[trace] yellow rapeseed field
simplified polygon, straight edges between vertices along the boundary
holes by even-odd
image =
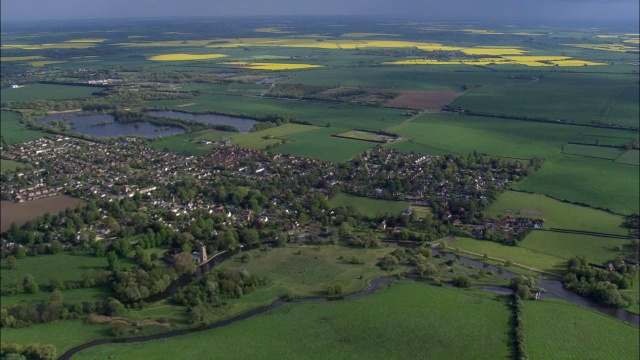
[[[120,43],[114,45],[126,47],[190,47],[196,47],[205,46],[215,40],[177,40],[173,41],[169,41],[149,42],[142,42]]]
[[[294,33],[291,31],[285,31],[279,28],[269,27],[261,27],[263,28],[258,28],[254,29],[255,32],[264,33],[278,33],[282,34],[287,33]]]
[[[612,39],[620,38],[619,37],[619,35],[596,35],[597,38]]]
[[[528,36],[541,36],[545,34],[536,33],[524,32],[515,32],[511,34],[513,35]]]
[[[397,34],[377,33],[357,32],[351,32],[349,33],[344,33],[340,35],[343,37],[362,37],[381,36],[392,36],[396,37],[401,35]]]
[[[564,46],[582,48],[596,50],[608,51],[617,52],[638,51],[637,47],[628,46],[623,44],[560,44]]]
[[[221,54],[165,54],[161,55],[157,55],[147,58],[148,60],[157,61],[180,61],[201,60],[216,59],[218,58],[227,57],[227,55]]]
[[[21,61],[34,60],[44,58],[41,56],[15,56],[11,57],[0,57],[0,62],[17,61]]]
[[[490,48],[478,47],[476,48],[462,48],[461,51],[469,55],[492,55],[496,56],[509,55],[518,55],[528,52],[522,49],[516,48],[504,48],[500,47]]]
[[[622,41],[625,43],[633,44],[638,45],[640,45],[640,39],[636,38],[634,39],[629,39]]]
[[[319,65],[307,64],[298,64],[276,63],[252,62],[244,62],[237,61],[233,62],[224,62],[220,64],[232,65],[243,68],[253,69],[260,70],[293,70],[311,68],[319,68],[324,66]]]
[[[578,60],[574,60],[569,57],[563,56],[504,56],[497,58],[484,58],[469,60],[458,60],[440,61],[433,59],[420,59],[404,60],[382,63],[389,65],[458,65],[462,64],[471,65],[520,65],[537,67],[560,66],[584,66],[605,65],[607,64]]]

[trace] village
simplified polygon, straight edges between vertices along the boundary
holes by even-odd
[[[520,239],[531,229],[542,226],[542,222],[516,218],[500,220],[483,219],[481,210],[495,195],[524,172],[520,166],[490,161],[479,156],[463,158],[443,157],[412,154],[377,147],[343,164],[339,164],[282,154],[272,154],[222,144],[209,154],[200,157],[179,155],[146,147],[144,140],[129,138],[99,142],[60,136],[3,147],[2,158],[31,164],[23,169],[3,174],[1,189],[3,199],[19,203],[65,194],[86,200],[118,201],[138,197],[145,197],[145,212],[151,217],[147,220],[165,222],[179,231],[187,230],[197,211],[224,217],[223,225],[238,228],[267,228],[284,230],[288,241],[327,240],[332,233],[330,227],[346,220],[344,216],[336,221],[335,212],[331,210],[327,201],[340,192],[371,198],[402,200],[433,209],[434,221],[448,224],[448,228],[479,238],[497,241]],[[98,239],[109,233],[106,226],[91,226]],[[412,211],[408,208],[397,216],[411,217]],[[246,191],[253,184],[262,184],[256,190]],[[175,223],[175,219],[190,219],[185,224]],[[400,232],[403,227],[394,227],[393,232]],[[390,228],[377,230],[389,234]],[[221,188],[240,190],[222,192]],[[5,240],[5,246],[16,246]],[[216,187],[220,183],[234,185]]]

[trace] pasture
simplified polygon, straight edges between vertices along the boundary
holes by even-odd
[[[196,156],[200,156],[210,152],[211,150],[211,146],[198,142],[203,139],[214,140],[227,136],[233,133],[210,130],[205,130],[194,133],[189,133],[167,137],[160,137],[149,142],[149,146],[156,149],[168,151],[180,154],[187,154]]]
[[[13,171],[24,168],[24,164],[20,162],[14,161],[12,160],[0,159],[0,172],[4,172]]]
[[[20,116],[18,113],[6,111],[2,111],[0,114],[0,132],[2,135],[2,139],[8,144],[14,144],[33,140],[47,135],[48,134],[42,131],[29,129],[29,128],[20,122]]]
[[[41,100],[59,100],[83,98],[89,97],[96,93],[101,91],[102,89],[96,87],[63,85],[45,84],[29,84],[22,87],[14,89],[12,88],[2,90],[0,97],[2,102]]]
[[[433,359],[456,358],[493,359],[508,357],[510,352],[509,324],[510,312],[503,300],[495,300],[493,295],[410,282],[400,282],[376,294],[353,300],[318,303],[300,303],[288,304],[264,314],[221,328],[153,342],[132,344],[111,344],[88,349],[77,354],[74,359],[116,358],[128,359],[168,357],[244,359],[253,357],[287,359],[365,358],[369,359],[420,358],[427,354]],[[211,351],[211,344],[215,344],[215,351]]]
[[[583,206],[567,203],[539,194],[534,194],[512,191],[505,191],[484,211],[485,217],[496,218],[509,215],[539,218],[544,219],[544,229],[552,228],[567,229],[624,235],[628,234],[626,229],[622,227],[625,219],[621,216]]]
[[[352,207],[362,214],[371,217],[384,216],[387,214],[392,215],[397,215],[410,206],[410,203],[405,201],[397,201],[369,198],[356,196],[344,193],[340,193],[330,199],[329,203],[331,207]]]
[[[560,359],[599,359],[603,358],[620,359],[636,359],[640,350],[638,339],[639,333],[637,328],[601,314],[570,303],[552,300],[542,301],[525,301],[523,314],[524,322],[524,339],[527,352],[531,359],[555,358]]]

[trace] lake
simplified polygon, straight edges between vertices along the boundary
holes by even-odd
[[[213,114],[195,114],[177,111],[146,111],[145,114],[157,117],[163,117],[175,119],[190,120],[197,121],[202,123],[211,124],[229,125],[237,127],[240,132],[249,132],[257,121],[252,119]]]
[[[2,215],[0,218],[0,232],[7,231],[12,223],[16,223],[17,225],[21,225],[46,213],[57,214],[61,211],[70,208],[74,208],[79,204],[86,201],[67,195],[57,195],[41,199],[19,203],[15,203],[4,200],[0,202],[0,210]]]
[[[158,126],[147,122],[127,123],[120,123],[115,121],[113,115],[104,114],[82,115],[70,113],[58,113],[49,115],[42,119],[38,120],[38,123],[50,126],[55,121],[61,121],[65,124],[71,126],[71,131],[97,137],[141,136],[150,138],[162,136],[169,136],[185,133],[184,129],[178,127],[168,126]]]

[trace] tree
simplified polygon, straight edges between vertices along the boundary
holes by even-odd
[[[23,283],[24,289],[27,293],[29,293],[33,294],[38,292],[39,291],[39,287],[34,278],[30,273],[27,273],[23,279]]]
[[[453,285],[457,287],[463,288],[467,288],[471,286],[472,285],[472,281],[469,277],[465,275],[461,275],[461,276],[454,277],[452,280]]]
[[[7,269],[14,269],[17,265],[17,259],[12,255],[11,255],[6,258],[5,266],[6,264]]]
[[[52,303],[62,303],[63,299],[63,295],[61,291],[57,290],[55,290],[49,294],[49,302]]]
[[[175,267],[178,272],[182,274],[191,274],[195,273],[196,267],[195,260],[191,254],[186,252],[182,252],[175,255]]]

